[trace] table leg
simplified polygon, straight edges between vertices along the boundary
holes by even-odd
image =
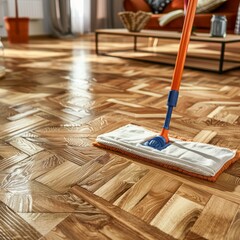
[[[95,52],[98,56],[99,55],[98,44],[98,34],[96,31],[95,36]]]
[[[219,73],[222,73],[223,71],[224,56],[225,52],[225,44],[226,43],[222,42],[221,47],[221,52],[219,66]]]
[[[134,36],[134,51],[137,51],[137,36]]]

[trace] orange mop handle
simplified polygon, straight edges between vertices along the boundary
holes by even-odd
[[[168,137],[168,133],[170,124],[173,107],[176,107],[178,98],[179,90],[181,82],[182,76],[183,71],[186,57],[188,46],[190,40],[191,32],[195,15],[197,3],[197,0],[188,0],[187,8],[186,11],[186,15],[184,21],[182,33],[180,41],[179,51],[178,52],[174,70],[173,75],[172,83],[170,92],[169,92],[167,104],[168,108],[165,120],[164,125],[160,134],[162,138],[160,139],[165,139],[166,144],[169,140]],[[185,0],[185,7],[187,1]]]
[[[193,23],[195,15],[197,3],[198,0],[189,0],[187,5],[186,14],[183,27],[178,54],[177,57],[171,86],[171,90],[175,90],[178,91],[180,87],[182,76],[183,71],[186,57],[188,46],[189,43],[192,30]]]

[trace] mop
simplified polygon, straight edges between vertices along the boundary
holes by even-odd
[[[167,101],[167,111],[165,121],[161,133],[154,132],[143,127],[132,124],[129,124],[107,133],[102,134],[97,137],[94,145],[103,148],[119,152],[132,157],[157,164],[163,167],[175,170],[199,178],[214,182],[223,171],[240,158],[240,154],[239,151],[203,143],[182,140],[178,138],[169,137],[169,129],[173,108],[177,106],[180,85],[183,71],[194,18],[196,10],[197,0],[189,0],[187,6],[179,48],[173,75],[172,82]]]

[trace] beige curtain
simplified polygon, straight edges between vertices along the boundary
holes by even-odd
[[[121,23],[118,16],[118,12],[123,11],[123,0],[117,0],[119,1],[111,0],[50,0],[50,11],[51,15],[52,25],[53,34],[58,37],[67,37],[72,36],[75,34],[81,34],[85,33],[92,32],[99,28],[111,28],[122,27]]]
[[[235,30],[235,34],[240,34],[240,2],[239,4],[238,11],[236,21]]]
[[[80,34],[88,32],[92,32],[99,28],[110,28],[121,27],[121,24],[117,15],[118,11],[122,11],[122,4],[123,0],[117,0],[119,1],[111,0],[71,0],[72,30],[75,33],[80,33]]]
[[[52,25],[53,34],[58,37],[67,37],[72,35],[71,26],[71,15],[70,0],[51,0],[50,3],[50,11],[51,15]]]
[[[93,6],[95,6],[95,11],[96,15],[92,15],[93,24],[93,28],[112,28],[113,26],[113,1],[111,0],[95,0]]]

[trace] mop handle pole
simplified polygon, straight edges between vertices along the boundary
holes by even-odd
[[[193,23],[195,15],[197,3],[197,0],[188,0],[186,14],[183,26],[182,34],[181,36],[179,49],[175,65],[171,87],[171,90],[179,91],[180,86],[186,57],[188,46],[189,43],[192,30]]]
[[[170,91],[168,97],[167,105],[168,107],[165,120],[164,125],[160,134],[162,136],[166,139],[166,142],[168,142],[168,134],[171,118],[173,107],[176,107],[178,99],[179,90],[181,82],[182,76],[183,71],[186,57],[188,46],[190,39],[192,28],[196,10],[197,2],[197,0],[185,0],[185,5],[186,13],[184,21],[182,33],[180,41],[179,51],[178,52],[174,70],[172,82]]]

